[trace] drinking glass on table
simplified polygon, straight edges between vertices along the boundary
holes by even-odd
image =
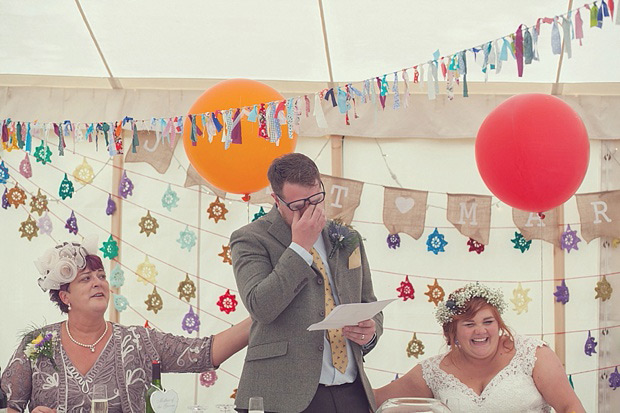
[[[108,408],[107,387],[102,384],[94,384],[93,387],[91,397],[91,413],[108,413]]]
[[[248,413],[264,413],[263,401],[263,397],[250,397],[249,402]]]

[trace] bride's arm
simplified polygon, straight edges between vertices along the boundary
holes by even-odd
[[[373,390],[375,397],[377,406],[379,406],[386,400],[390,398],[405,397],[417,397],[432,398],[433,395],[430,389],[427,385],[422,374],[422,366],[418,364],[402,377],[380,388]]]

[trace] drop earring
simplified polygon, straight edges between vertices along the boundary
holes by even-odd
[[[68,311],[71,311],[72,308],[70,303],[68,303]]]

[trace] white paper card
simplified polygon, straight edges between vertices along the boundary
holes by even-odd
[[[178,394],[173,390],[169,390],[165,391],[157,391],[151,394],[151,405],[153,409],[156,413],[171,413],[175,412],[178,404]]]
[[[390,299],[380,301],[365,303],[358,303],[337,305],[323,321],[310,325],[307,329],[309,331],[340,328],[345,326],[356,325],[358,322],[372,318],[381,311],[390,303],[397,299]]]

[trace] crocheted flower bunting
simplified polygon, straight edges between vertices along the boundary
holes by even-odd
[[[179,200],[179,198],[176,192],[172,190],[171,185],[169,184],[167,189],[164,193],[161,200],[162,206],[168,210],[169,211],[178,206],[177,203]]]
[[[613,248],[617,248],[620,244],[620,238],[614,238],[612,241],[612,246]]]
[[[175,240],[180,244],[181,249],[187,249],[189,253],[196,244],[197,237],[196,233],[192,231],[186,226],[185,230],[179,233],[179,239]]]
[[[590,331],[588,331],[588,336],[585,343],[584,347],[584,351],[587,356],[592,356],[593,353],[597,353],[595,349],[598,343],[596,342],[594,336],[593,338]]]
[[[565,280],[562,280],[561,285],[557,286],[556,285],[556,290],[554,293],[555,298],[556,296],[556,301],[565,305],[569,300],[569,291],[567,286],[566,285]]]
[[[50,235],[53,229],[53,225],[51,220],[49,217],[47,212],[37,221],[37,225],[42,235]]]
[[[32,169],[28,154],[26,153],[25,157],[20,163],[19,170],[21,175],[28,179],[32,177]]]
[[[481,254],[484,250],[485,249],[485,245],[480,243],[472,238],[468,238],[470,239],[466,242],[469,247],[469,252],[476,252],[477,254]]]
[[[232,261],[231,257],[230,246],[222,246],[222,251],[218,256],[222,257],[224,263],[228,263],[228,264],[232,265]]]
[[[65,172],[64,178],[61,182],[61,183],[59,187],[59,196],[64,200],[67,198],[72,198],[72,196],[74,192],[74,187],[73,183],[69,180],[67,175]]]
[[[52,152],[42,139],[42,141],[39,146],[35,148],[34,152],[34,156],[37,162],[41,162],[44,166],[47,162],[51,163],[51,158]]]
[[[7,195],[8,194],[8,190],[5,186],[5,190],[2,196],[2,208],[7,210],[10,205]]]
[[[147,215],[141,218],[140,223],[138,224],[141,229],[139,233],[144,233],[148,236],[152,234],[156,234],[159,225],[156,219],[150,215],[150,211],[147,211]]]
[[[189,311],[184,315],[182,322],[182,329],[189,334],[193,333],[195,331],[199,331],[200,321],[198,315],[194,313],[192,306],[190,305]]]
[[[406,275],[406,279],[400,283],[400,287],[396,289],[399,293],[398,297],[403,299],[403,301],[407,301],[407,299],[414,299],[414,295],[415,291],[413,286]]]
[[[108,258],[111,260],[118,256],[118,246],[117,242],[113,239],[112,235],[110,235],[108,241],[103,242],[103,246],[98,250],[104,253],[103,254],[104,258]]]
[[[216,200],[211,203],[207,211],[209,215],[209,219],[213,219],[216,223],[220,220],[226,220],[225,215],[228,211],[225,206],[220,200],[217,196]]]
[[[189,303],[191,298],[196,298],[196,287],[193,281],[189,277],[187,273],[185,280],[179,283],[177,290],[179,293],[179,298],[185,300]]]
[[[5,166],[4,161],[1,161],[0,164],[0,182],[1,184],[5,184],[7,183],[10,176],[9,173],[8,168]]]
[[[234,388],[236,389],[233,389],[233,393],[229,396],[231,399],[236,399],[238,388]]]
[[[200,384],[205,387],[210,387],[214,385],[217,380],[217,375],[215,370],[209,370],[211,371],[207,371],[200,374]]]
[[[26,202],[27,197],[24,191],[16,185],[14,187],[8,190],[7,197],[8,203],[16,208],[20,205],[25,205],[25,200]]]
[[[41,193],[41,189],[39,189],[36,196],[33,196],[30,201],[31,213],[37,213],[40,217],[45,211],[49,211],[48,207],[48,203],[47,196]]]
[[[114,294],[113,292],[112,297],[113,295],[113,301],[115,309],[119,312],[121,312],[125,310],[128,306],[129,305],[128,301],[125,296],[118,294]]]
[[[263,207],[261,206],[259,211],[256,213],[255,213],[253,218],[252,221],[253,222],[262,217],[266,215],[266,212],[265,212]]]
[[[118,191],[120,196],[126,200],[129,195],[133,195],[134,184],[133,183],[127,176],[126,171],[123,171],[123,174],[121,179],[119,183],[119,186]]]
[[[619,387],[620,387],[620,373],[618,372],[618,368],[616,365],[615,370],[615,371],[611,373],[608,380],[609,382],[609,386],[614,390]]]
[[[149,323],[147,319],[144,324],[144,328],[151,328],[150,324]]]
[[[406,350],[408,357],[412,357],[418,358],[419,356],[424,354],[424,345],[421,340],[417,339],[416,333],[414,333],[412,338],[409,342]]]
[[[119,288],[123,286],[125,281],[124,272],[118,262],[115,266],[112,270],[111,269],[109,281],[111,286],[115,288]]]
[[[150,263],[148,256],[145,256],[145,260],[140,264],[138,266],[136,270],[137,277],[137,281],[141,282],[145,285],[152,284],[156,284],[156,277],[158,272],[154,264]]]
[[[512,241],[514,245],[513,249],[518,249],[523,253],[529,249],[532,241],[530,240],[525,239],[523,235],[519,232],[515,232],[515,238],[510,240]]]
[[[225,294],[219,297],[217,304],[220,308],[220,311],[225,312],[227,315],[231,312],[235,311],[236,307],[238,303],[235,295],[231,295],[228,289]]]
[[[386,241],[387,241],[388,248],[393,249],[399,248],[401,240],[399,235],[400,234],[397,233],[393,234],[389,234]]]
[[[85,185],[93,182],[94,176],[94,172],[92,167],[87,161],[84,157],[81,164],[77,166],[73,173],[74,178],[79,182]]]
[[[603,301],[604,301],[608,300],[611,296],[613,289],[609,282],[606,280],[606,276],[604,275],[603,274],[603,278],[597,282],[597,286],[595,288],[596,293],[595,298],[595,299],[599,298]]]
[[[116,210],[116,204],[112,198],[111,194],[110,193],[109,195],[106,206],[106,215],[110,216],[114,214]]]
[[[153,293],[148,295],[147,300],[145,300],[145,304],[147,305],[147,311],[153,311],[155,314],[163,308],[163,302],[162,298],[159,294],[156,289],[154,286]]]
[[[561,235],[561,248],[569,253],[570,253],[571,249],[578,250],[578,244],[582,240],[577,236],[577,232],[575,230],[571,230],[570,224],[568,224],[566,229]]]
[[[438,284],[438,280],[436,278],[433,285],[426,285],[430,289],[423,294],[427,295],[429,297],[428,301],[433,302],[436,307],[445,297],[445,292],[443,288]]]
[[[523,289],[521,283],[518,283],[518,287],[513,290],[513,298],[509,300],[514,304],[514,311],[516,311],[518,316],[523,312],[528,312],[528,303],[533,300],[528,296],[529,289]]]
[[[67,219],[65,224],[65,228],[68,229],[69,233],[74,233],[72,234],[77,235],[78,231],[78,227],[77,220],[75,216],[74,211],[72,211],[71,216]]]
[[[437,227],[428,237],[426,242],[428,251],[433,252],[436,256],[440,252],[445,252],[444,248],[448,243],[444,238],[443,234],[439,233]]]
[[[38,233],[38,228],[34,219],[29,215],[27,219],[20,224],[19,230],[21,233],[20,237],[24,238],[24,237],[31,241],[33,237],[37,237]]]

